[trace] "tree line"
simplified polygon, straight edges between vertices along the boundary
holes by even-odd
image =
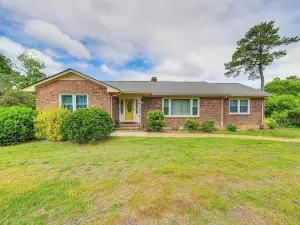
[[[27,51],[18,56],[15,60],[8,58],[4,55],[0,53],[0,106],[14,106],[12,105],[26,106],[31,108],[35,108],[35,98],[34,94],[27,93],[20,91],[24,88],[43,79],[47,77],[43,70],[47,67],[44,63],[30,56]]]

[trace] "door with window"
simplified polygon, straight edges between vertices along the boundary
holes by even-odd
[[[134,100],[132,99],[125,99],[125,120],[128,121],[134,121]]]

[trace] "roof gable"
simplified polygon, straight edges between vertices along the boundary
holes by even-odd
[[[88,80],[92,82],[94,82],[100,85],[107,87],[107,91],[110,92],[120,92],[120,90],[119,89],[100,81],[72,69],[68,69],[62,72],[46,78],[36,83],[24,88],[23,91],[28,92],[35,92],[37,87],[42,86],[54,81],[59,80]]]

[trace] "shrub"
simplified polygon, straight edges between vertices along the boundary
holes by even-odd
[[[0,109],[0,145],[9,145],[34,139],[34,119],[36,115],[36,111],[29,108],[21,107],[4,107]]]
[[[287,118],[289,122],[290,125],[296,126],[300,126],[300,108],[296,108],[296,109],[291,110],[287,112]]]
[[[107,139],[114,130],[114,124],[112,119],[110,115],[104,111],[96,108],[85,108],[83,109],[79,109],[67,115],[62,122],[61,128],[61,132],[64,140],[75,141],[73,142],[82,143],[89,142],[94,143],[98,140],[103,139]]]
[[[197,120],[193,119],[189,119],[185,121],[184,125],[184,129],[188,131],[189,132],[194,132],[198,130],[199,126],[199,124]]]
[[[58,141],[62,140],[61,127],[62,122],[66,115],[70,113],[66,108],[53,108],[55,109],[50,109],[46,111],[40,112],[35,119],[35,135],[37,139],[44,139],[49,140]]]
[[[274,129],[278,127],[278,124],[274,119],[270,119],[269,122],[266,123],[266,124],[270,129]]]
[[[233,124],[228,124],[227,126],[227,130],[233,132],[235,132],[237,129],[237,125]]]
[[[115,119],[114,122],[114,126],[115,128],[119,128],[120,127],[120,123],[119,120]]]
[[[208,121],[203,121],[200,126],[200,131],[204,132],[213,133],[211,132],[215,132],[219,129],[215,127],[215,121],[211,120],[206,120]]]
[[[295,108],[300,107],[300,102],[299,97],[291,95],[274,95],[274,96],[270,98],[265,101],[265,113],[266,117],[271,117],[274,112],[282,112],[286,110],[290,110]]]
[[[146,127],[147,127],[147,131],[152,132],[159,132],[163,131],[165,124],[164,113],[161,111],[157,110],[153,110],[153,111],[148,112],[146,118],[147,122]]]
[[[290,125],[290,123],[288,119],[288,111],[284,111],[282,112],[274,112],[271,117],[273,119],[280,125],[282,126],[286,126]]]

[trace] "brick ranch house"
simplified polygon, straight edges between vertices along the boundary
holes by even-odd
[[[183,126],[185,120],[189,118],[195,119],[199,121],[208,120],[214,120],[217,126],[222,126],[232,123],[239,125],[252,126],[258,126],[263,124],[264,116],[264,99],[272,94],[237,83],[217,83],[195,82],[180,82],[158,81],[155,77],[150,81],[100,81],[72,69],[68,69],[60,73],[54,75],[23,89],[24,91],[36,93],[36,110],[41,111],[51,108],[64,106],[72,111],[79,108],[92,107],[96,107],[102,109],[111,114],[112,118],[123,123],[132,123],[140,125],[145,125],[146,115],[149,111],[156,110],[160,110],[164,112],[168,127],[175,126]]]

